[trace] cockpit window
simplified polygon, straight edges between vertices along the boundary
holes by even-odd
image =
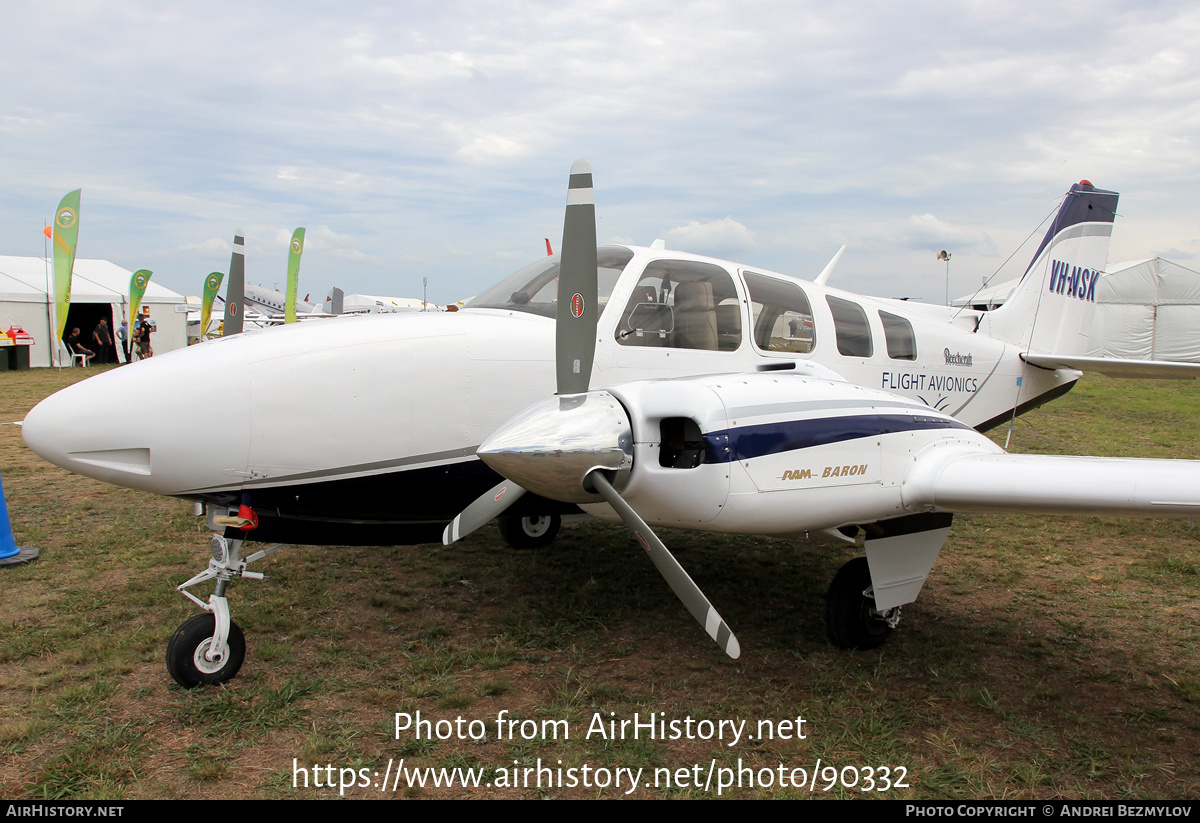
[[[724,268],[704,263],[675,260],[656,260],[647,265],[623,311],[616,330],[616,339],[620,345],[730,351],[737,350],[741,341],[741,309],[731,275]]]
[[[558,277],[561,255],[554,255],[542,259],[518,271],[465,304],[465,308],[493,308],[528,312],[552,318],[556,316]],[[619,277],[633,256],[633,252],[621,246],[600,246],[597,251],[598,275],[598,302],[601,313]]]

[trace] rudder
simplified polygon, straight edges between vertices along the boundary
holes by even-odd
[[[1071,186],[1050,228],[1009,300],[1000,308],[984,316],[980,330],[1030,351],[1051,352],[1062,355],[1087,354],[1097,283],[1107,263],[1108,248],[1119,195],[1115,192],[1099,190],[1085,180]]]

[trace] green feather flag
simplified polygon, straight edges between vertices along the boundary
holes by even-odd
[[[296,306],[298,295],[298,275],[305,234],[305,228],[296,228],[290,241],[289,252],[287,287],[285,306],[285,324],[296,322]]]
[[[225,272],[213,272],[206,277],[202,296],[201,319],[199,334],[199,341],[204,341],[207,335],[214,301],[219,291]]]
[[[129,328],[132,334],[133,322],[138,319],[141,301],[153,272],[143,269],[134,273],[131,279],[130,290],[130,309],[131,315]]]
[[[55,214],[52,236],[58,339],[62,339],[66,326],[71,294],[71,281],[76,252],[79,223],[79,211],[81,190],[76,190],[66,195],[61,201]]]

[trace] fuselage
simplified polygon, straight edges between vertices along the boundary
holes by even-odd
[[[46,399],[25,418],[24,435],[31,448],[50,462],[105,482],[171,496],[226,503],[248,496],[262,522],[257,539],[310,543],[408,543],[434,540],[457,512],[499,479],[474,454],[480,443],[523,408],[554,393],[554,319],[537,300],[554,278],[552,258],[535,272],[528,289],[503,283],[460,312],[365,316],[247,331],[98,375]],[[953,416],[970,428],[985,428],[1069,388],[1079,374],[1026,367],[1013,345],[975,332],[977,313],[855,295],[756,268],[669,251],[631,247],[601,247],[608,263],[591,385],[596,388],[649,380],[775,370],[786,380],[790,364],[804,363],[810,380],[815,372]],[[570,509],[531,495],[513,513]]]

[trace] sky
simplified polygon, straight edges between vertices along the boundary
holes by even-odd
[[[599,239],[692,251],[812,279],[843,243],[849,246],[830,284],[869,294],[944,302],[947,272],[936,252],[950,251],[950,296],[973,292],[988,275],[1004,280],[1024,270],[1062,193],[1081,178],[1122,194],[1109,262],[1161,256],[1200,270],[1200,208],[1188,194],[1200,181],[1200,5],[1193,2],[821,2],[756,0],[655,3],[626,0],[465,2],[131,2],[0,3],[0,255],[42,255],[42,230],[65,192],[82,187],[78,255],[155,271],[154,280],[184,294],[199,294],[207,272],[227,270],[234,231],[245,232],[248,282],[283,286],[291,230],[307,227],[300,291],[321,299],[335,285],[351,292],[419,297],[426,277],[430,300],[445,304],[472,295],[544,253],[544,237],[559,248],[569,166],[578,157],[589,159],[595,176]]]

